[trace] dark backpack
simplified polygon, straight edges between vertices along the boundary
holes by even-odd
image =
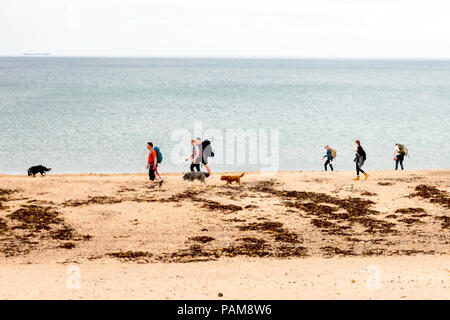
[[[214,152],[212,151],[211,142],[208,140],[204,140],[202,143],[203,157],[206,158],[210,157],[214,157]]]
[[[155,146],[153,149],[156,151],[157,155],[157,162],[158,164],[162,162],[163,161],[163,157],[161,152],[159,148],[160,147]]]

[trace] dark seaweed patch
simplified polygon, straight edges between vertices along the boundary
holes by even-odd
[[[395,213],[406,214],[412,214],[423,213],[426,211],[422,208],[401,208],[396,210]]]
[[[376,196],[379,194],[371,192],[367,191],[364,191],[360,194],[363,196]]]
[[[398,221],[406,223],[408,225],[410,225],[422,223],[420,220],[421,219],[415,218],[402,218],[404,219],[399,219]]]
[[[52,224],[59,224],[64,221],[58,217],[59,213],[55,211],[50,207],[44,207],[33,205],[29,205],[15,211],[11,214],[6,216],[12,219],[20,221],[22,224],[20,227],[24,229],[49,230]]]
[[[355,254],[352,249],[341,249],[337,247],[329,246],[325,246],[320,248],[323,252],[324,251],[326,257],[331,257],[336,255],[351,256],[355,255]]]
[[[448,208],[450,208],[450,198],[447,193],[448,192],[442,191],[433,186],[430,186],[422,184],[424,185],[419,185],[415,188],[415,192],[410,194],[410,197],[420,197],[425,199],[429,199],[430,202],[440,204]]]
[[[8,226],[5,220],[1,218],[0,219],[0,234],[1,234],[9,230]]]
[[[122,202],[122,200],[116,198],[104,196],[95,196],[85,200],[76,200],[66,201],[64,204],[65,206],[76,207],[88,205],[99,205],[112,204],[116,204]]]
[[[0,226],[8,236],[7,241],[0,242],[0,252],[2,252],[7,256],[13,256],[19,254],[25,254],[29,253],[31,249],[42,248],[42,244],[41,239],[60,240],[56,243],[59,243],[58,247],[69,249],[73,241],[86,240],[90,239],[90,235],[77,235],[76,231],[67,225],[59,212],[55,211],[52,207],[47,207],[35,205],[26,205],[6,216],[14,224],[10,227],[5,219],[0,219]]]
[[[66,242],[62,244],[58,247],[66,249],[71,249],[75,248],[76,244],[73,242]]]
[[[138,251],[128,251],[124,252],[120,251],[119,252],[107,253],[108,256],[115,258],[126,260],[135,260],[143,258],[149,258],[153,256],[152,254],[148,252]]]
[[[438,216],[434,218],[437,220],[442,220],[442,229],[450,229],[450,217],[448,216]]]
[[[195,237],[190,237],[189,240],[190,240],[203,243],[207,243],[211,241],[216,240],[212,237],[208,236],[193,236]]]
[[[203,203],[202,208],[205,208],[211,211],[213,211],[217,210],[223,212],[229,213],[230,212],[234,212],[242,210],[242,207],[240,206],[235,205],[231,204],[226,205],[224,204],[220,204],[219,202],[210,200],[203,200]]]

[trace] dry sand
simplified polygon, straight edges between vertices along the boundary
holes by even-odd
[[[368,181],[352,181],[353,172],[318,172],[246,173],[240,185],[225,186],[218,173],[207,179],[206,185],[182,181],[181,174],[165,175],[165,183],[162,188],[150,189],[146,175],[49,175],[45,178],[0,175],[0,298],[8,299],[29,298],[83,299],[100,298],[216,299],[221,292],[224,299],[419,299],[448,299],[450,295],[450,170],[433,171],[372,171]]]

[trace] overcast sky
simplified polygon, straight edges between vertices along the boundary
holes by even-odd
[[[21,55],[25,53],[50,53],[63,56],[105,56],[258,57],[347,58],[450,58],[450,0],[372,0],[220,0],[32,0],[0,0],[0,55]]]

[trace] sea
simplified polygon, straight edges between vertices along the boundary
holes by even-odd
[[[404,60],[354,60],[190,58],[109,58],[41,57],[26,56],[22,57],[0,57],[0,174],[25,174],[30,166],[41,164],[52,168],[52,173],[146,173],[148,141],[160,148],[163,158],[159,166],[160,173],[189,171],[192,138],[209,139],[215,156],[207,159],[212,171],[322,171],[326,144],[336,150],[335,171],[354,170],[355,140],[359,139],[367,154],[365,170],[394,170],[393,152],[396,143],[404,144],[410,152],[405,161],[405,169],[448,169],[450,158],[450,61]]]

